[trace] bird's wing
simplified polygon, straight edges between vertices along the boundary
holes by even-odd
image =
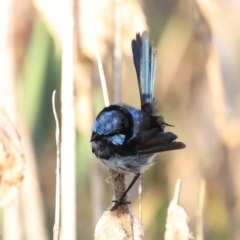
[[[181,142],[176,142],[177,136],[174,134],[170,132],[162,132],[160,133],[156,131],[153,131],[156,129],[152,129],[152,130],[146,133],[143,133],[142,138],[142,145],[141,143],[138,149],[138,154],[140,155],[153,154],[160,152],[162,152],[172,150],[176,150],[185,148],[185,144]]]
[[[138,150],[138,154],[141,155],[146,155],[153,154],[166,151],[182,149],[185,148],[185,144],[181,142],[173,142],[164,144],[157,145],[149,148],[141,149],[143,150]]]

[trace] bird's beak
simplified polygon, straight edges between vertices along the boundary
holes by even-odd
[[[101,138],[101,135],[100,135],[95,132],[93,132],[91,138],[90,142],[95,141]]]

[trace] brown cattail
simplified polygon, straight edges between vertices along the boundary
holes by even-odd
[[[181,182],[182,181],[178,180],[176,186],[174,197],[170,204],[168,208],[168,213],[167,218],[165,235],[164,239],[167,240],[187,240],[194,239],[192,234],[189,229],[188,224],[188,216],[185,210],[178,204],[178,200],[180,191],[180,186]]]

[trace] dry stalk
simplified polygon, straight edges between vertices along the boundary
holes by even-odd
[[[97,30],[95,25],[95,36],[94,40],[95,50],[96,55],[98,64],[98,68],[100,76],[100,78],[102,89],[104,101],[105,106],[109,106],[109,99],[107,90],[106,81],[103,68],[101,59],[99,49],[97,38]]]
[[[205,195],[206,189],[205,191],[206,185],[205,181],[203,178],[201,181],[198,197],[197,213],[196,226],[196,240],[202,240],[204,239],[203,222],[204,203],[205,199]]]
[[[73,8],[73,2],[64,0],[62,4],[63,13],[62,18],[62,71],[61,94],[61,104],[62,108],[61,115],[62,113],[61,121],[62,119],[61,134],[61,155],[62,159],[61,164],[61,183],[62,187],[61,200],[61,240],[76,240],[76,185],[75,142],[75,125],[74,102],[74,76],[73,72],[74,64],[74,55],[73,51],[74,47]]]
[[[55,135],[56,139],[56,152],[57,150],[56,159],[56,187],[55,206],[55,220],[53,230],[53,239],[55,240],[59,240],[60,238],[60,220],[61,214],[60,216],[61,206],[61,165],[60,138],[60,131],[59,122],[56,110],[55,101],[56,90],[55,92],[54,90],[52,97],[52,104],[53,112],[56,124],[56,131]]]

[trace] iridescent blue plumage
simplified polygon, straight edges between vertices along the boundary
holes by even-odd
[[[113,110],[111,111],[101,115],[100,116],[99,118],[95,120],[92,127],[92,131],[97,133],[100,135],[108,135],[108,134],[116,131],[119,127],[121,119],[117,117],[117,111],[115,110]]]
[[[98,115],[92,126],[92,135],[91,140],[93,153],[106,165],[110,168],[118,172],[126,174],[131,173],[135,174],[134,179],[124,194],[129,190],[141,173],[142,173],[152,165],[154,156],[160,152],[185,148],[185,145],[181,142],[175,142],[177,136],[170,132],[164,132],[164,128],[167,124],[164,122],[162,117],[158,115],[155,106],[155,101],[153,97],[156,62],[156,49],[149,45],[149,38],[147,32],[143,32],[142,36],[138,33],[132,43],[133,58],[137,76],[141,102],[141,109],[134,108],[125,104],[121,103],[104,108]],[[116,208],[124,197],[123,195],[112,210]]]

